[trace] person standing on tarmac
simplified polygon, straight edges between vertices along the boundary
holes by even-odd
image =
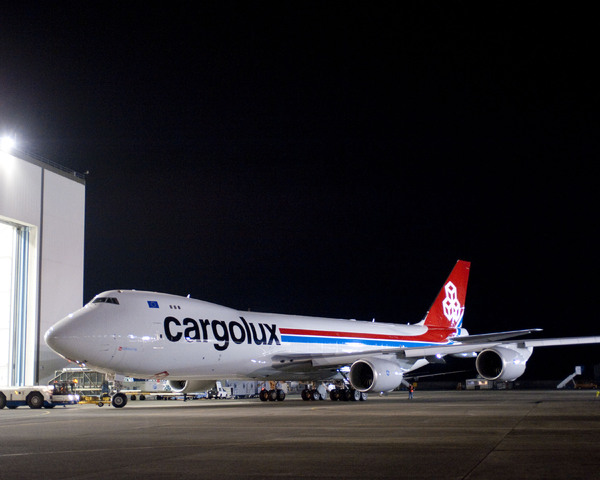
[[[413,399],[414,388],[413,384],[410,384],[408,388],[408,398],[409,400]]]

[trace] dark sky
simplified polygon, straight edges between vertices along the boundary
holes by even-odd
[[[472,333],[530,327],[543,327],[545,336],[579,335],[597,333],[598,215],[598,75],[596,71],[598,39],[592,13],[581,6],[437,1],[433,2],[172,2],[152,6],[147,2],[24,2],[3,9],[0,32],[0,130],[15,133],[22,149],[88,174],[86,192],[85,302],[101,291],[116,288],[148,289],[186,295],[242,309],[413,323],[421,319],[457,259],[472,261],[465,323]]]

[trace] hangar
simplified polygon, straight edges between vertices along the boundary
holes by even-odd
[[[48,382],[54,375],[54,371],[65,366],[66,362],[47,347],[43,339],[44,332],[59,319],[82,306],[83,296],[85,197],[85,180],[84,176],[48,160],[3,147],[0,151],[0,385],[29,385]]]

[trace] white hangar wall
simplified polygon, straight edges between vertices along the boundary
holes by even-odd
[[[54,371],[66,366],[67,362],[46,347],[43,337],[45,331],[56,321],[82,306],[83,296],[84,243],[85,223],[85,182],[82,177],[55,164],[23,154],[10,154],[0,151],[0,384],[22,385],[48,382],[54,375]]]

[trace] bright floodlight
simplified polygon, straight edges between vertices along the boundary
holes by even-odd
[[[10,151],[14,148],[15,144],[15,140],[13,137],[7,136],[3,136],[0,141],[0,148],[1,150],[9,152]]]

